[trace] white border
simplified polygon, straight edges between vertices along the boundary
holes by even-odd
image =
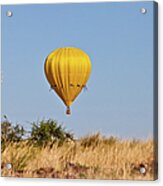
[[[85,2],[89,3],[90,2],[100,2],[100,0],[48,0],[48,2],[47,2],[44,0],[32,0],[34,1],[30,0],[1,0],[2,2],[0,4],[7,4],[5,5],[10,4],[30,4],[28,3],[35,4],[43,4],[47,3],[45,4],[56,3],[73,3],[71,2],[75,3],[74,2],[78,3]],[[143,0],[101,0],[101,2],[126,2],[131,1],[136,2],[134,1],[139,2],[140,2]],[[152,1],[150,0],[144,0],[147,1]]]
[[[155,181],[156,182],[148,181],[111,181],[91,180],[69,180],[49,179],[33,179],[17,178],[0,178],[0,185],[5,186],[9,185],[14,186],[22,185],[25,186],[33,185],[38,186],[46,185],[51,186],[51,185],[56,186],[60,185],[69,186],[75,186],[84,185],[88,186],[103,185],[117,185],[121,186],[130,184],[135,185],[135,184],[144,185],[157,185],[155,184],[163,185],[163,173],[162,169],[163,163],[162,159],[163,157],[163,135],[161,135],[161,134],[163,127],[163,100],[161,96],[162,94],[163,96],[163,63],[162,65],[163,59],[163,52],[161,52],[161,49],[163,49],[163,38],[160,33],[163,33],[163,24],[161,24],[161,20],[163,20],[163,12],[162,14],[163,8],[162,10],[163,4],[163,0],[156,0],[159,4],[159,180]],[[78,2],[76,3],[83,2],[100,2],[100,0],[99,1],[91,0],[48,0],[48,3],[44,0],[1,0],[0,4],[30,4],[28,3],[35,4],[49,3]],[[109,1],[110,0],[106,0],[102,2],[113,2],[113,0]],[[117,2],[121,2],[121,0],[114,0]]]

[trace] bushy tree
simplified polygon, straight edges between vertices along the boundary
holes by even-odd
[[[49,142],[57,141],[58,140],[62,142],[68,139],[74,140],[73,139],[73,135],[65,130],[66,129],[61,126],[62,125],[58,125],[57,121],[51,119],[47,120],[43,120],[39,122],[34,122],[32,123],[31,140],[35,142],[40,145],[45,144]]]
[[[22,140],[24,135],[25,135],[26,132],[23,127],[18,124],[17,123],[14,127],[12,124],[7,118],[5,115],[3,122],[2,120],[1,125],[1,151],[3,152],[8,144],[8,143],[13,142],[18,142]]]
[[[22,140],[23,136],[25,135],[25,131],[23,127],[18,124],[17,123],[14,127],[12,124],[7,118],[5,115],[4,119],[6,120],[2,121],[1,126],[1,140],[2,144],[4,142],[9,142],[14,141],[12,142],[17,142],[21,140]]]

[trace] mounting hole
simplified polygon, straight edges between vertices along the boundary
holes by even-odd
[[[12,164],[11,163],[7,163],[6,166],[6,167],[9,171],[12,167]]]
[[[140,167],[140,172],[141,174],[145,174],[146,172],[146,168],[144,167]]]
[[[12,10],[11,12],[10,10],[6,12],[6,16],[8,17],[12,17],[13,15]]]
[[[140,13],[145,14],[147,13],[147,9],[143,8],[140,8]]]

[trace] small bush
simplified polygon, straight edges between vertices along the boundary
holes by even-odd
[[[57,121],[49,119],[50,120],[43,120],[39,122],[38,123],[34,122],[32,124],[31,138],[30,139],[34,142],[39,145],[43,145],[49,143],[47,142],[51,142],[58,141],[58,140],[62,142],[68,139],[74,140],[73,139],[73,135],[70,133],[65,131],[65,129],[60,125],[58,125]]]
[[[2,143],[5,142],[11,142],[9,141],[17,142],[21,140],[22,140],[22,139],[26,132],[23,127],[18,124],[17,123],[14,127],[12,124],[7,118],[6,116],[4,121],[2,121],[1,126],[1,139]]]

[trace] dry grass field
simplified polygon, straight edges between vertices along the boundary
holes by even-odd
[[[65,178],[74,179],[72,178],[81,179],[124,179],[147,180],[153,180],[157,178],[157,163],[154,159],[154,145],[152,139],[144,140],[121,140],[114,137],[103,137],[99,133],[84,137],[78,140],[71,140],[65,141],[61,144],[58,142],[50,143],[44,146],[38,146],[30,143],[26,140],[18,142],[12,142],[7,144],[6,147],[2,153],[2,166],[1,164],[2,172],[2,176],[31,177]],[[9,171],[6,167],[7,162],[12,164],[12,167]],[[143,173],[140,173],[140,168],[144,168],[147,170]]]

